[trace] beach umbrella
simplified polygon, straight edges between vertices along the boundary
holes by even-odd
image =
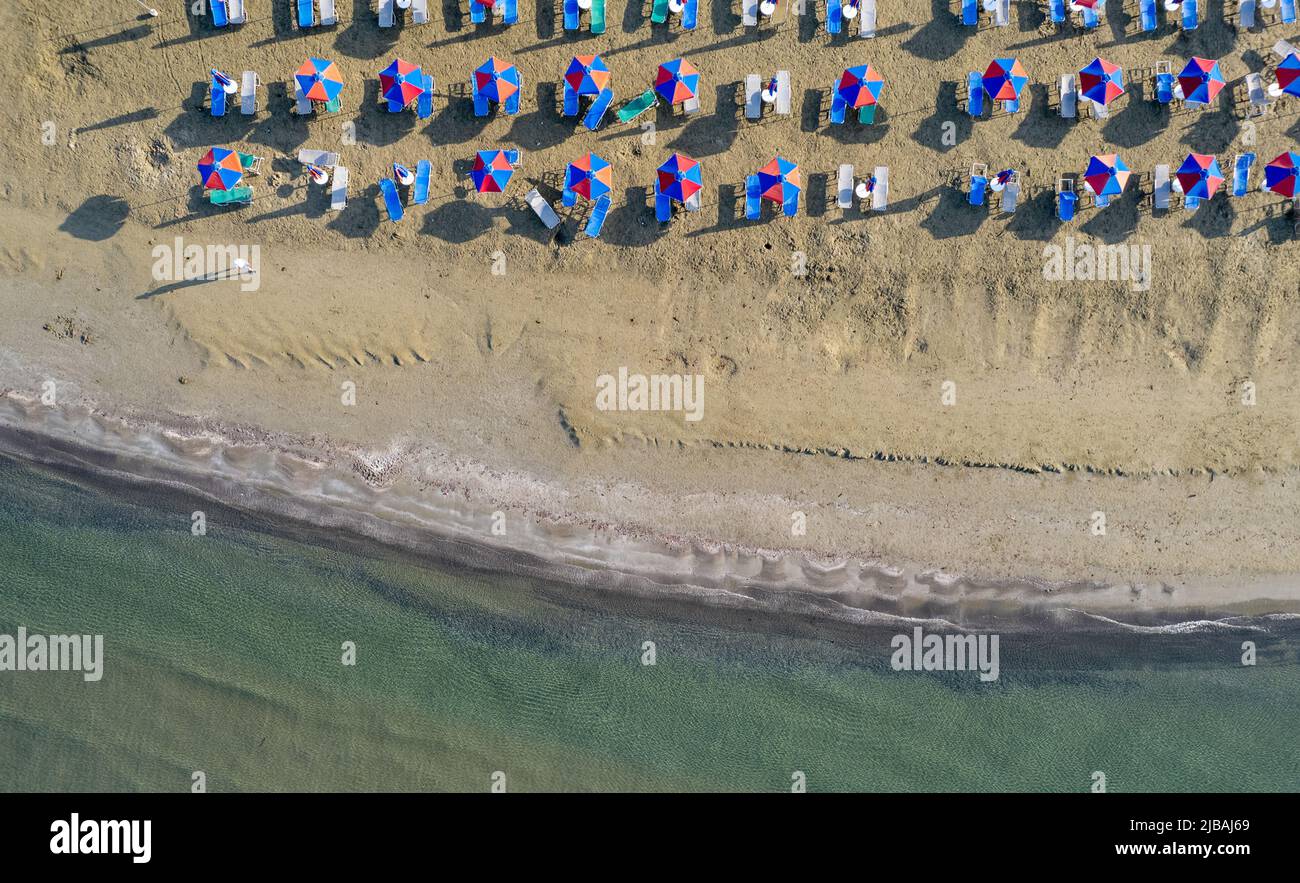
[[[1071,0],[1070,6],[1078,8],[1085,8],[1091,10],[1095,10],[1099,8],[1104,1],[1105,0]]]
[[[1278,85],[1282,92],[1300,97],[1300,56],[1290,52],[1285,59],[1278,66],[1276,72]]]
[[[1280,155],[1266,165],[1264,189],[1289,198],[1294,198],[1297,194],[1297,176],[1300,171],[1300,157],[1297,153],[1289,151]]]
[[[203,187],[210,190],[231,190],[239,185],[243,176],[243,169],[238,153],[227,148],[211,147],[198,164],[198,171]]]
[[[1185,196],[1208,200],[1224,182],[1224,177],[1216,156],[1192,153],[1188,155],[1176,173],[1176,177]]]
[[[612,168],[610,163],[594,153],[589,153],[567,166],[566,183],[569,189],[588,200],[593,201],[612,191]]]
[[[495,192],[503,192],[513,173],[514,169],[503,150],[478,151],[473,164],[470,175],[478,192],[482,193]]]
[[[1190,103],[1208,104],[1213,101],[1224,87],[1226,82],[1218,61],[1196,57],[1193,57],[1177,78],[1185,100]]]
[[[656,77],[654,87],[657,94],[670,104],[680,103],[696,96],[698,92],[699,74],[691,63],[679,58],[660,65]]]
[[[1124,93],[1123,70],[1118,66],[1098,56],[1080,71],[1080,84],[1083,96],[1101,105],[1105,105]]]
[[[1010,58],[994,59],[985,72],[983,78],[983,87],[992,100],[1017,100],[1029,79],[1026,71],[1018,59]]]
[[[657,171],[657,179],[660,192],[666,196],[684,202],[702,189],[702,177],[699,162],[681,153],[674,153]]]
[[[599,55],[581,55],[573,57],[564,75],[565,82],[579,95],[590,94],[598,94],[609,85],[610,77],[609,68]]]
[[[1107,196],[1118,195],[1122,193],[1132,172],[1116,154],[1096,155],[1091,157],[1087,169],[1084,174],[1084,181],[1089,190],[1097,196]]]
[[[883,90],[883,79],[871,64],[850,67],[844,71],[837,86],[837,91],[850,108],[859,108],[865,106],[876,105]]]
[[[423,93],[423,72],[419,66],[398,57],[379,74],[382,95],[386,100],[398,102],[404,106],[417,99]]]
[[[306,98],[316,101],[331,101],[337,97],[341,91],[343,83],[337,68],[333,62],[319,58],[311,57],[294,73],[297,84]]]
[[[492,101],[503,103],[518,91],[521,85],[521,77],[515,66],[493,56],[474,71],[475,84],[480,94]]]
[[[778,203],[783,203],[801,190],[801,175],[797,164],[782,157],[778,156],[758,171],[759,186],[762,197]]]

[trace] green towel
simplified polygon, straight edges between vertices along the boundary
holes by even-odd
[[[875,116],[878,105],[874,104],[862,106],[858,110],[858,119],[860,123],[869,125],[874,123]]]
[[[653,23],[660,24],[666,22],[668,11],[668,0],[654,0],[653,5],[651,19]]]
[[[593,34],[600,34],[604,33],[606,25],[605,20],[605,0],[593,0],[590,12],[590,32]]]
[[[253,189],[249,186],[245,186],[226,191],[214,190],[209,192],[209,198],[212,205],[227,205],[238,204],[252,201]]]
[[[655,91],[651,88],[619,110],[617,115],[620,121],[625,123],[630,121],[656,104],[657,98]]]

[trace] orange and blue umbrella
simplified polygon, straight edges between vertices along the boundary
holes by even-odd
[[[1120,67],[1104,59],[1097,57],[1080,71],[1080,84],[1083,96],[1098,104],[1105,105],[1124,93],[1123,71]]]
[[[1177,78],[1185,100],[1190,103],[1209,104],[1215,99],[1224,87],[1226,82],[1218,61],[1193,56]]]
[[[513,174],[514,168],[508,159],[504,150],[478,151],[469,175],[479,193],[496,193],[503,192]]]
[[[1003,58],[992,61],[986,70],[982,79],[984,89],[991,99],[997,101],[1011,101],[1018,100],[1029,79],[1026,71],[1019,60],[1014,58]]]
[[[782,204],[801,191],[801,175],[797,164],[782,157],[778,156],[758,171],[760,193],[762,197]]]
[[[1285,59],[1278,65],[1276,73],[1278,85],[1284,93],[1300,96],[1300,56],[1290,52]]]
[[[654,86],[655,92],[669,104],[676,104],[695,97],[698,93],[699,73],[690,62],[680,58],[659,65]]]
[[[379,74],[382,95],[387,100],[399,103],[404,106],[417,99],[423,93],[423,73],[421,67],[398,57]]]
[[[494,56],[474,71],[475,86],[481,95],[499,104],[504,102],[520,89],[521,79],[517,68],[511,64]]]
[[[579,95],[598,94],[609,85],[610,77],[610,69],[599,55],[580,55],[573,57],[564,75],[565,82]]]
[[[1210,199],[1225,180],[1216,156],[1211,155],[1193,154],[1188,155],[1176,173],[1176,177],[1185,196],[1201,199]]]
[[[657,179],[659,192],[668,197],[684,202],[702,189],[702,175],[700,165],[697,161],[681,153],[675,153],[657,169]]]
[[[1300,173],[1300,155],[1294,152],[1289,151],[1280,155],[1266,165],[1264,189],[1289,198],[1294,198],[1297,194],[1297,177]]]
[[[844,71],[837,86],[837,92],[850,108],[876,105],[883,90],[883,79],[871,64],[850,67]]]
[[[575,162],[568,164],[566,182],[568,188],[588,200],[593,201],[612,191],[612,168],[610,163],[594,153],[588,153]]]
[[[1097,196],[1102,197],[1122,194],[1132,172],[1116,154],[1108,155],[1093,155],[1084,174],[1085,185]]]
[[[243,168],[237,153],[226,148],[212,147],[198,163],[198,171],[203,187],[210,190],[231,190],[238,186],[243,176]]]
[[[342,79],[335,64],[327,60],[311,57],[294,73],[297,84],[306,98],[316,101],[331,101],[338,97],[343,85]]]

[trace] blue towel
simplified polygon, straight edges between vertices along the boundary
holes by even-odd
[[[393,221],[400,221],[404,213],[403,207],[394,180],[383,178],[379,183],[389,218]]]
[[[592,131],[596,131],[613,99],[613,91],[609,88],[605,88],[599,93],[589,109],[587,114],[583,121],[584,126]]]
[[[607,213],[611,203],[611,198],[607,195],[601,195],[597,200],[587,224],[585,231],[586,235],[590,237],[595,238],[599,236]]]
[[[420,160],[417,165],[411,201],[415,204],[423,204],[428,201],[431,166],[429,160]]]
[[[746,178],[745,211],[747,220],[758,220],[761,216],[761,194],[758,175],[751,175]]]

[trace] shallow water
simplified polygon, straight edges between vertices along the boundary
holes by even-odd
[[[0,788],[11,790],[185,790],[200,769],[210,790],[486,790],[499,770],[510,790],[703,789],[783,790],[800,770],[812,790],[1086,790],[1101,770],[1110,790],[1294,790],[1300,787],[1297,620],[1265,617],[1179,633],[1145,634],[1119,628],[1003,634],[999,681],[982,684],[973,673],[897,673],[889,667],[890,638],[912,626],[861,628],[800,616],[719,610],[433,564],[339,536],[301,530],[174,495],[72,480],[0,458],[0,632],[92,633],[105,635],[105,677],[91,684],[72,672],[0,672]],[[190,512],[208,511],[208,535],[192,536]],[[1239,664],[1244,640],[1258,643],[1259,665]],[[344,641],[356,642],[356,665],[341,664]],[[641,664],[645,641],[655,644],[656,665]]]

